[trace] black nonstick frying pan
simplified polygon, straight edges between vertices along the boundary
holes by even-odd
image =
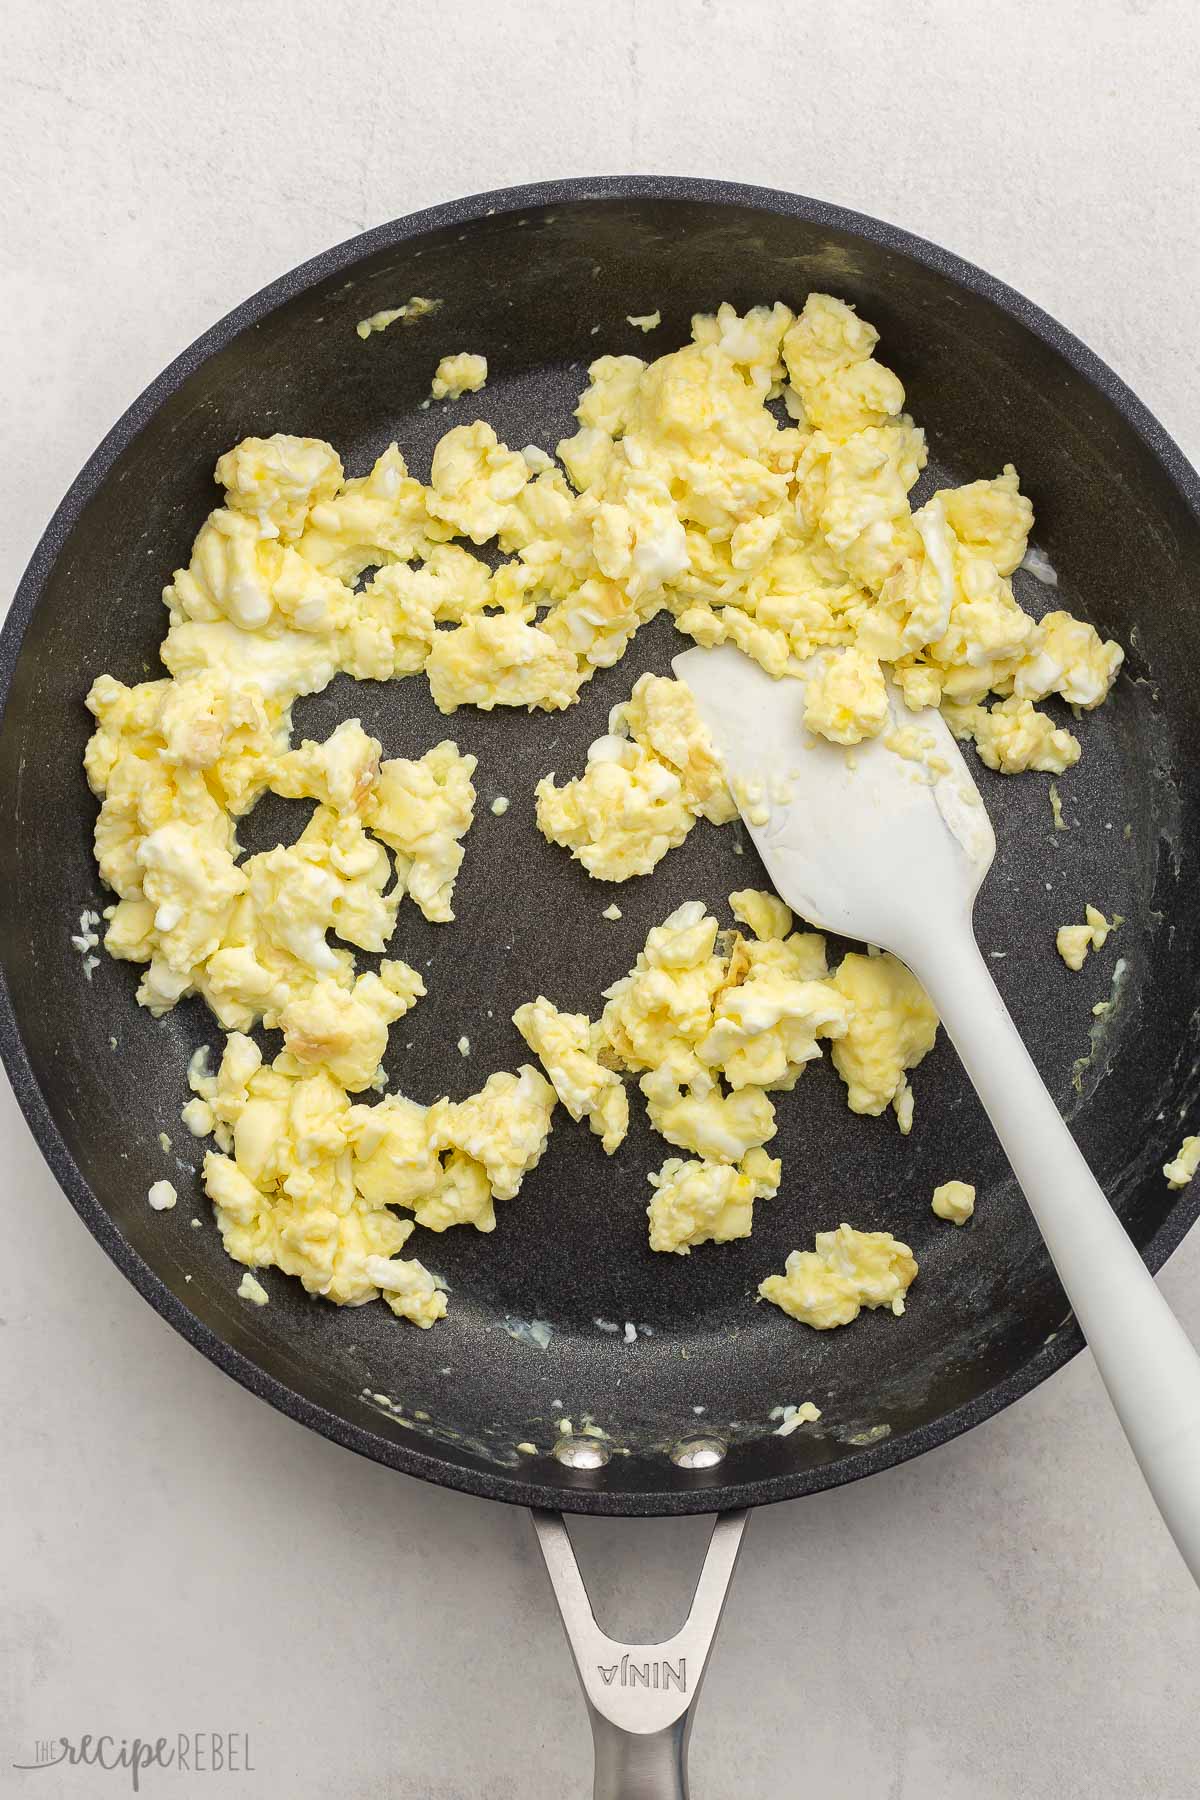
[[[216,498],[212,465],[241,436],[282,431],[328,437],[357,474],[395,437],[418,476],[449,424],[483,416],[507,442],[555,447],[596,353],[660,354],[686,340],[691,313],[834,291],[874,323],[932,450],[918,494],[1016,465],[1037,512],[1034,540],[1060,574],[1057,596],[1019,572],[1018,597],[1034,611],[1062,602],[1126,646],[1127,662],[1109,703],[1079,726],[1084,759],[1059,785],[1070,829],[1054,832],[1044,777],[978,776],[1000,847],[976,917],[1005,999],[1102,1184],[1152,1269],[1160,1265],[1196,1217],[1200,1185],[1173,1193],[1160,1173],[1196,1103],[1200,1024],[1196,985],[1200,694],[1200,483],[1174,444],[1116,376],[1070,334],[1014,292],[947,253],[868,218],[784,193],[683,179],[580,180],[482,195],[391,223],[320,256],[245,303],[186,351],[133,405],[78,476],[35,553],[0,636],[0,839],[9,858],[0,901],[0,1049],[24,1113],[64,1190],[94,1235],[147,1300],[208,1357],[280,1409],[360,1453],[424,1479],[535,1508],[597,1728],[604,1794],[679,1792],[686,1722],[746,1508],[847,1482],[929,1449],[996,1412],[1061,1366],[1081,1345],[1040,1238],[954,1055],[944,1040],[915,1074],[915,1130],[850,1115],[833,1069],[814,1065],[779,1109],[784,1185],[745,1241],[671,1258],[646,1247],[646,1177],[665,1153],[640,1118],[614,1158],[559,1112],[548,1152],[492,1233],[419,1234],[412,1247],[450,1286],[450,1317],[427,1334],[400,1325],[383,1306],[337,1311],[270,1270],[268,1307],[245,1306],[197,1181],[200,1150],[178,1124],[189,1055],[220,1036],[199,1000],[156,1022],[133,1004],[134,971],[103,957],[89,981],[71,939],[82,908],[105,904],[90,852],[95,807],[79,766],[90,723],[81,698],[100,670],[134,681],[158,672],[162,589]],[[642,670],[666,671],[680,641],[664,617],[565,714],[437,714],[424,681],[334,685],[295,707],[296,736],[320,736],[355,714],[392,755],[416,755],[447,734],[477,756],[479,801],[449,927],[402,907],[393,950],[426,973],[430,996],[391,1035],[390,1080],[420,1101],[465,1092],[528,1056],[509,1018],[536,992],[594,1016],[601,990],[630,967],[648,929],[685,898],[703,898],[727,920],[726,895],[763,878],[751,845],[735,830],[701,826],[649,878],[608,889],[535,833],[532,786],[548,769],[569,775]],[[595,1638],[557,1512],[722,1513],[686,1642],[636,1653]],[[905,1317],[866,1314],[849,1329],[818,1335],[753,1302],[759,1279],[840,1219],[904,1237],[922,1265]],[[1127,918],[1109,950],[1072,976],[1054,954],[1053,933],[1088,900]],[[457,410],[421,406],[440,355],[462,348],[487,354],[489,385]],[[249,851],[297,834],[299,803],[267,798],[238,829]],[[977,1184],[975,1223],[952,1231],[930,1213],[931,1188],[953,1175]],[[442,300],[438,311],[361,340],[355,322],[419,293]],[[771,1409],[810,1399],[821,1423],[779,1436]],[[151,1212],[146,1189],[167,1175],[181,1192],[174,1212]],[[659,308],[663,325],[647,338],[626,319]],[[608,1734],[606,1712],[636,1735]]]

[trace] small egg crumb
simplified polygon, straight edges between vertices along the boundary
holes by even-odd
[[[536,1447],[533,1443],[526,1441],[522,1441],[515,1446],[518,1453],[526,1455],[536,1455],[537,1451]]]
[[[443,357],[438,364],[431,388],[431,396],[436,399],[459,399],[466,392],[477,392],[485,386],[489,366],[484,356],[466,352],[461,352]]]
[[[641,315],[627,315],[627,322],[631,325],[645,333],[655,329],[661,324],[661,311],[656,309],[653,313]]]
[[[81,954],[85,979],[90,983],[94,969],[99,965],[99,959],[93,952],[99,945],[101,940],[95,928],[100,922],[101,915],[93,909],[84,909],[80,915],[79,924],[80,928],[79,933],[71,936],[71,945]],[[114,1048],[116,1040],[110,1040]]]
[[[490,811],[496,816],[503,816],[509,809],[510,805],[510,801],[508,797],[501,795],[492,800]]]
[[[1124,922],[1120,915],[1116,915],[1110,920],[1090,903],[1085,908],[1085,923],[1081,925],[1066,925],[1059,928],[1056,937],[1056,946],[1059,954],[1068,968],[1075,972],[1081,971],[1090,950],[1098,950],[1102,948],[1111,932]]]
[[[151,1185],[147,1194],[149,1205],[156,1211],[168,1210],[174,1207],[177,1201],[177,1192],[172,1183],[166,1180],[159,1180]]]
[[[927,780],[932,783],[939,776],[949,773],[949,765],[944,758],[937,754],[937,740],[934,734],[914,726],[907,726],[884,734],[883,741],[885,747],[901,758],[919,765],[925,772]]]
[[[396,320],[404,315],[406,309],[401,308],[383,309],[356,323],[357,336],[364,340],[374,333],[383,331]]]
[[[613,902],[603,912],[601,916],[607,920],[614,922],[620,920],[623,916],[622,910]]]
[[[181,1120],[192,1136],[200,1138],[210,1135],[214,1130],[215,1116],[209,1103],[197,1094],[181,1108]]]
[[[190,1221],[190,1225],[191,1229],[202,1229],[202,1220],[197,1217],[193,1217]]]
[[[893,1106],[899,1130],[904,1137],[911,1133],[914,1114],[915,1099],[911,1086],[902,1072],[893,1101]]]
[[[1048,557],[1041,551],[1032,545],[1027,545],[1024,556],[1017,567],[1033,576],[1040,583],[1056,588],[1058,584],[1058,576]]]
[[[818,1421],[821,1417],[821,1411],[814,1403],[807,1401],[798,1405],[790,1404],[772,1410],[770,1417],[781,1419],[772,1435],[788,1436],[801,1425]]]
[[[733,797],[739,809],[749,824],[760,827],[767,825],[771,815],[762,783],[738,777],[732,784]]]
[[[171,1141],[168,1135],[165,1131],[161,1131],[158,1135],[158,1143],[164,1154],[169,1154],[172,1148]]]
[[[1180,1149],[1175,1158],[1164,1166],[1163,1173],[1172,1189],[1181,1189],[1191,1181],[1200,1165],[1200,1136],[1190,1135],[1185,1137]]]
[[[246,1300],[259,1307],[266,1305],[269,1299],[267,1291],[251,1272],[247,1271],[243,1276],[236,1291],[239,1298]]]
[[[397,320],[409,319],[414,321],[435,311],[442,305],[441,300],[414,295],[407,303],[395,308],[382,309],[356,323],[356,331],[359,338],[365,340],[375,333],[382,332]]]
[[[460,1054],[464,1057],[470,1056],[471,1046],[469,1037],[464,1034],[457,1042],[457,1048]]]
[[[976,1195],[975,1186],[958,1180],[950,1180],[938,1186],[934,1191],[932,1199],[932,1210],[940,1218],[959,1226],[964,1225],[973,1214]]]
[[[1068,827],[1064,816],[1061,798],[1056,784],[1052,782],[1049,787],[1049,800],[1053,822],[1053,829],[1057,832],[1067,831]]]
[[[856,1447],[864,1447],[887,1438],[891,1432],[891,1427],[884,1422],[848,1436],[845,1441],[849,1444]]]

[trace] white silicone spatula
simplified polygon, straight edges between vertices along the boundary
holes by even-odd
[[[884,742],[891,729],[851,751],[810,737],[803,727],[804,679],[774,681],[737,649],[690,650],[674,659],[674,671],[690,687],[729,777],[744,820],[779,895],[808,923],[891,951],[910,967],[929,993],[1014,1169],[1139,1464],[1192,1575],[1200,1582],[1200,1360],[1088,1168],[1001,1000],[973,935],[972,906],[996,850],[987,814],[954,739],[936,709],[913,715],[889,686],[892,726],[930,734],[932,768],[899,755]]]

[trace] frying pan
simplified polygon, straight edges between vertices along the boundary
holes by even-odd
[[[105,904],[90,852],[95,807],[79,768],[90,722],[81,698],[100,670],[134,681],[154,674],[165,621],[158,594],[214,501],[215,458],[244,435],[282,431],[328,437],[357,474],[395,437],[419,476],[448,425],[480,415],[509,443],[555,446],[596,353],[659,354],[685,340],[692,312],[837,292],[875,323],[933,452],[917,495],[1017,464],[1036,509],[1035,541],[1060,574],[1057,595],[1019,572],[1018,595],[1033,611],[1064,603],[1125,644],[1128,662],[1109,703],[1080,727],[1084,761],[1059,784],[1071,829],[1054,833],[1044,779],[978,775],[1000,846],[976,916],[1005,998],[1101,1182],[1153,1270],[1195,1220],[1200,1186],[1172,1193],[1160,1173],[1196,1100],[1200,1024],[1195,887],[1200,846],[1200,484],[1177,448],[1121,381],[1068,332],[1010,289],[942,250],[868,218],[780,192],[681,179],[576,180],[482,195],[390,223],[330,251],[266,288],[196,342],[137,400],[80,473],[37,548],[0,636],[0,835],[9,859],[0,899],[0,1050],[25,1117],[70,1201],[115,1263],[169,1322],[219,1366],[286,1413],[363,1455],[429,1481],[533,1508],[596,1729],[600,1793],[682,1794],[689,1714],[748,1508],[857,1479],[935,1446],[995,1413],[1062,1366],[1082,1344],[1038,1235],[950,1047],[943,1041],[915,1074],[916,1128],[851,1116],[832,1068],[816,1064],[779,1108],[782,1194],[757,1209],[753,1238],[672,1258],[646,1248],[646,1176],[665,1154],[640,1118],[615,1157],[560,1113],[546,1155],[492,1234],[422,1234],[418,1253],[450,1287],[449,1319],[426,1334],[401,1326],[382,1306],[337,1311],[268,1270],[269,1306],[246,1307],[198,1186],[199,1149],[178,1125],[189,1054],[220,1035],[195,999],[157,1023],[133,1004],[134,971],[103,957],[89,980],[71,940],[81,908]],[[334,685],[295,707],[296,734],[319,737],[355,714],[392,755],[416,755],[447,734],[478,757],[479,802],[449,928],[403,908],[392,950],[426,973],[431,996],[391,1033],[389,1080],[420,1101],[468,1091],[526,1056],[510,1014],[537,991],[594,1016],[602,989],[630,967],[648,929],[685,898],[702,897],[727,920],[726,895],[763,879],[751,846],[735,828],[699,827],[650,878],[607,889],[535,833],[532,788],[544,772],[577,773],[609,710],[644,669],[665,670],[679,638],[662,618],[564,714],[436,713],[423,680]],[[721,1514],[684,1634],[656,1650],[609,1644],[593,1623],[560,1514],[675,1514]],[[850,1329],[818,1335],[753,1302],[758,1280],[841,1218],[912,1243],[922,1268],[905,1317],[865,1315]],[[1053,953],[1053,932],[1089,899],[1126,916],[1113,949],[1071,976]],[[421,405],[440,355],[463,348],[487,354],[489,385],[457,409]],[[268,797],[238,829],[248,851],[298,834],[304,807]],[[975,1225],[951,1231],[930,1213],[931,1187],[953,1175],[976,1183]],[[361,340],[355,322],[418,293],[443,301],[434,313]],[[771,1411],[809,1399],[823,1409],[820,1424],[781,1435]],[[165,1174],[181,1192],[174,1212],[154,1214],[144,1196]],[[646,338],[626,318],[659,308],[663,325]]]

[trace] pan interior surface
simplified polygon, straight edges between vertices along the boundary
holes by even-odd
[[[188,355],[82,477],[34,562],[4,640],[9,693],[0,740],[0,804],[12,861],[3,894],[4,1049],[16,1089],[60,1179],[100,1240],[171,1320],[240,1378],[318,1428],[383,1461],[486,1494],[590,1510],[668,1512],[776,1498],[841,1481],[941,1440],[1036,1383],[1075,1343],[1061,1288],[980,1108],[945,1038],[915,1073],[916,1125],[853,1116],[827,1059],[778,1102],[781,1194],[758,1205],[751,1239],[668,1257],[647,1249],[647,1175],[673,1153],[640,1117],[613,1158],[559,1108],[547,1153],[490,1234],[417,1232],[409,1245],[450,1287],[449,1318],[422,1334],[377,1305],[339,1311],[266,1270],[267,1307],[243,1304],[198,1179],[203,1150],[179,1124],[190,1053],[221,1035],[196,999],[157,1023],[134,1005],[135,969],[102,957],[89,982],[71,940],[81,909],[106,904],[90,853],[95,806],[79,767],[90,724],[81,699],[102,670],[133,682],[160,674],[161,590],[215,500],[214,461],[242,436],[280,431],[329,438],[356,475],[394,438],[422,480],[443,431],[479,416],[507,443],[555,449],[596,354],[659,355],[687,340],[692,313],[836,292],[875,324],[931,450],[915,497],[1016,464],[1036,512],[1034,540],[1059,572],[1057,593],[1018,573],[1017,596],[1031,611],[1064,604],[1122,643],[1128,659],[1109,703],[1078,725],[1083,761],[1058,783],[1069,828],[1055,832],[1044,776],[977,775],[999,842],[976,922],[1004,997],[1103,1186],[1151,1263],[1162,1261],[1197,1210],[1161,1178],[1196,1099],[1197,823],[1200,530],[1170,463],[1113,377],[1099,385],[1081,348],[974,273],[865,220],[754,191],[649,182],[638,193],[573,189],[471,203],[376,233],[270,289]],[[356,715],[390,755],[416,756],[446,735],[477,757],[477,805],[450,926],[431,925],[406,901],[390,948],[424,975],[430,996],[390,1032],[389,1083],[419,1101],[464,1094],[529,1057],[510,1015],[536,993],[596,1017],[602,990],[631,966],[648,930],[684,899],[703,898],[726,924],[731,890],[766,883],[751,844],[737,828],[701,826],[646,879],[599,884],[535,831],[533,784],[550,770],[569,777],[641,671],[663,672],[684,642],[663,616],[563,714],[436,712],[424,680],[334,685],[295,706],[293,742]],[[841,1220],[904,1238],[922,1265],[904,1318],[866,1313],[849,1329],[817,1334],[754,1302],[758,1281]],[[1126,917],[1107,951],[1071,975],[1053,950],[1056,927],[1082,918],[1085,901]],[[491,374],[483,393],[422,408],[438,358],[461,348],[486,354]],[[298,834],[308,807],[268,797],[238,829],[250,851]],[[977,1185],[976,1220],[956,1231],[930,1212],[933,1186],[954,1176]],[[439,310],[361,340],[355,322],[419,293],[441,300]],[[779,1437],[772,1409],[812,1399],[820,1424]],[[151,1212],[146,1189],[165,1175],[180,1191],[174,1212]],[[658,308],[663,324],[646,337],[626,319]]]

